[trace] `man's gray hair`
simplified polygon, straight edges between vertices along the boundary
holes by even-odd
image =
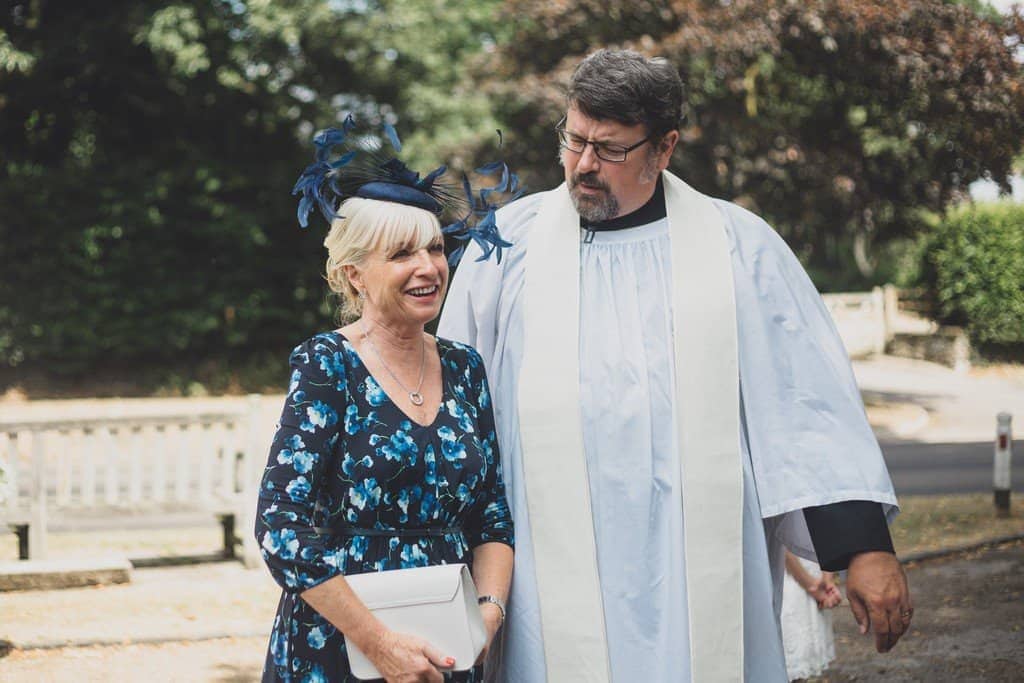
[[[648,58],[635,51],[602,49],[586,57],[576,68],[572,76],[567,94],[568,104],[591,119],[616,121],[626,125],[644,124],[653,142],[657,143],[670,131],[678,129],[683,119],[684,88],[678,71],[663,58]]]

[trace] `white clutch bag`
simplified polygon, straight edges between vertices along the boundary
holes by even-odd
[[[464,563],[356,574],[345,577],[354,592],[389,630],[417,636],[429,642],[444,655],[456,658],[455,670],[463,671],[471,668],[485,645],[486,631],[477,601],[477,592],[468,568]],[[346,645],[351,671],[358,679],[373,679],[382,677],[368,658],[346,638]]]

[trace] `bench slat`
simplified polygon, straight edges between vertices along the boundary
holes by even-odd
[[[32,452],[33,472],[31,496],[29,506],[31,514],[29,533],[29,556],[35,559],[45,559],[47,554],[47,540],[46,531],[48,511],[46,489],[47,484],[46,469],[46,442],[45,432],[35,430],[32,434]]]

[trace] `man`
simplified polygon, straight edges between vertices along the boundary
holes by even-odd
[[[847,595],[862,631],[873,630],[879,652],[889,650],[908,627],[912,612],[905,576],[893,552],[886,522],[897,511],[892,486],[867,421],[845,352],[820,298],[791,252],[762,220],[734,205],[702,196],[665,170],[679,138],[684,89],[671,65],[627,51],[598,51],[583,61],[572,76],[565,119],[557,126],[566,184],[515,202],[498,213],[498,228],[513,245],[500,265],[463,258],[443,312],[439,334],[473,344],[484,356],[493,392],[506,481],[519,538],[500,677],[514,683],[629,681],[786,681],[778,621],[785,546],[833,571],[848,569]]]

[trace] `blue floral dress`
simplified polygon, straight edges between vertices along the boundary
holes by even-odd
[[[343,335],[333,332],[317,335],[293,350],[290,360],[292,371],[288,394],[260,488],[255,534],[270,572],[283,589],[273,627],[263,677],[263,681],[353,681],[341,632],[299,597],[300,593],[337,575],[460,562],[472,565],[472,548],[488,541],[513,545],[513,526],[505,495],[491,401],[482,360],[472,347],[437,338],[443,385],[442,403],[434,422],[425,426],[412,421],[384,392]],[[462,529],[445,535],[342,535],[318,533],[314,527],[369,529]],[[479,669],[445,676],[448,681],[479,681],[483,672]]]

